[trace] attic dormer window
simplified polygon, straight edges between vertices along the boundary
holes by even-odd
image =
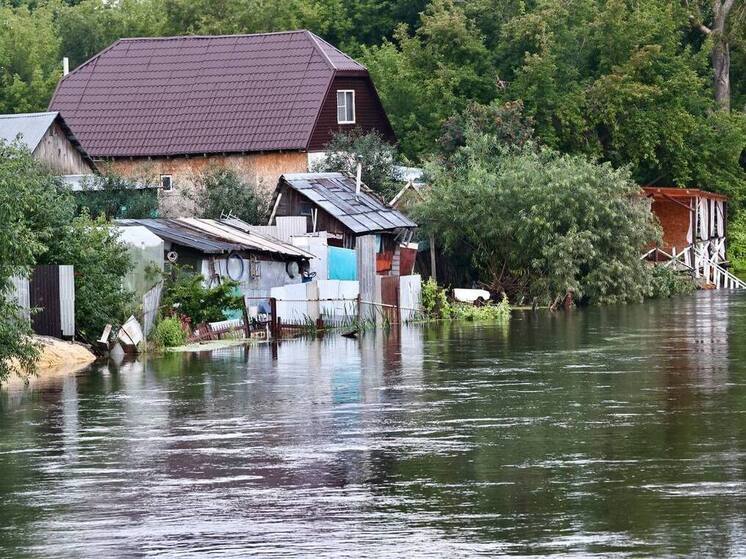
[[[354,90],[337,90],[337,114],[338,124],[355,124],[355,94]]]

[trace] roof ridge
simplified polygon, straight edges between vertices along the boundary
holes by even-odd
[[[329,62],[331,66],[336,72],[339,68],[332,62],[324,48],[325,47],[318,42],[320,41],[327,47],[333,49],[337,53],[354,63],[367,70],[367,67],[338,48],[323,38],[310,31],[305,30],[311,37],[315,45]]]
[[[333,63],[328,55],[318,42],[319,38],[321,41],[322,39],[310,31],[306,30],[305,33],[307,34],[314,46],[315,50],[317,50],[330,66],[332,70],[337,71],[338,69],[334,63]]]
[[[4,119],[15,118],[23,118],[42,117],[52,115],[57,115],[60,113],[57,111],[40,111],[42,112],[20,113],[16,113],[0,114],[0,118]]]
[[[206,39],[225,38],[248,37],[268,36],[273,35],[309,33],[307,29],[297,29],[295,30],[289,30],[269,32],[253,33],[220,34],[212,35],[183,35],[161,36],[143,36],[123,37],[118,39],[117,42],[122,41],[155,41],[168,40],[191,39]]]

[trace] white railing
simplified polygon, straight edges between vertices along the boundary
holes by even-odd
[[[682,269],[689,270],[695,278],[700,278],[713,285],[717,289],[746,289],[746,283],[721,265],[721,258],[725,251],[725,238],[720,238],[711,240],[698,242],[678,252],[674,246],[671,254],[659,248],[653,248],[643,255],[640,259],[646,259],[652,254],[665,256],[669,260],[662,265],[669,267],[673,266]]]

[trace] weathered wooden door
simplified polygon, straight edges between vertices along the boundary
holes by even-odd
[[[383,313],[384,319],[393,324],[397,324],[400,322],[399,303],[399,276],[383,276],[381,279],[381,291],[383,307]]]

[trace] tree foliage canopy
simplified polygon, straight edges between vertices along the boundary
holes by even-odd
[[[361,164],[361,178],[362,182],[387,200],[394,196],[401,186],[394,180],[394,170],[396,159],[396,150],[394,146],[386,142],[380,134],[376,132],[362,133],[358,128],[351,132],[335,134],[330,143],[324,146],[328,156],[311,171],[342,172],[355,177],[357,170],[357,165]]]
[[[94,221],[86,214],[76,217],[76,204],[72,194],[65,189],[57,178],[48,173],[23,146],[0,143],[0,316],[4,317],[0,322],[0,382],[8,375],[10,359],[16,359],[27,373],[32,369],[37,352],[29,336],[31,332],[27,321],[19,319],[18,309],[8,298],[11,277],[26,275],[35,264],[71,264],[75,265],[76,323],[79,334],[88,341],[97,338],[106,323],[116,323],[122,320],[130,301],[128,293],[124,291],[121,280],[129,268],[129,258],[125,247],[112,235],[104,218]]]
[[[248,223],[257,225],[264,224],[267,218],[268,210],[267,197],[261,193],[259,184],[252,184],[243,180],[235,171],[229,168],[216,166],[194,176],[194,189],[188,194],[194,203],[199,217],[211,219],[220,219],[228,215],[239,218]]]
[[[641,250],[656,239],[659,233],[647,200],[626,169],[615,169],[608,163],[596,164],[584,156],[562,155],[549,148],[534,150],[530,144],[521,148],[506,148],[494,135],[468,132],[465,145],[453,155],[450,165],[432,167],[432,191],[417,213],[421,223],[436,234],[450,252],[469,253],[483,280],[493,291],[506,291],[512,297],[526,295],[548,302],[572,289],[578,296],[597,303],[638,301],[650,293],[650,272],[640,258]]]

